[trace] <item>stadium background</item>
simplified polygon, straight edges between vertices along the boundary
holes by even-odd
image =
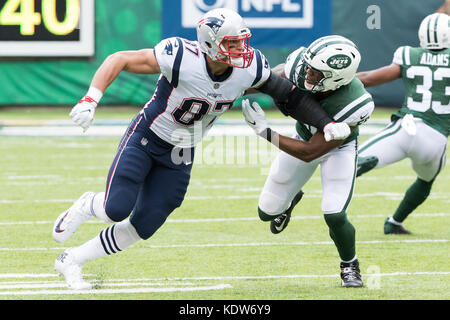
[[[86,90],[95,71],[108,55],[119,50],[131,50],[152,47],[166,36],[179,36],[174,30],[162,30],[180,17],[176,15],[180,10],[181,0],[158,0],[154,1],[136,0],[95,0],[95,55],[88,58],[22,58],[6,57],[0,58],[0,105],[73,105]],[[388,1],[366,0],[314,0],[314,7],[323,11],[315,13],[314,28],[320,28],[314,36],[319,37],[330,33],[343,35],[351,39],[358,45],[363,57],[359,71],[375,68],[391,63],[393,53],[398,46],[405,45],[418,46],[417,31],[421,20],[427,15],[435,11],[442,4],[442,0],[413,1],[409,0]],[[158,75],[146,76],[122,73],[109,89],[102,100],[103,105],[142,105],[152,95]],[[292,36],[292,32],[285,36],[276,29],[268,34],[256,32],[252,40],[267,57],[272,67],[283,61],[291,50],[302,45],[309,45],[311,36],[304,37],[300,31],[297,36]],[[403,99],[403,88],[400,79],[392,83],[369,89],[377,105],[382,106],[399,106]],[[369,28],[368,24],[374,13],[368,9],[375,5],[379,8],[379,27]],[[258,98],[261,104],[266,107],[271,105],[271,99],[261,94]],[[265,38],[277,38],[282,45],[265,45]],[[204,0],[203,3],[212,4],[217,2]],[[290,0],[294,3],[302,1]]]

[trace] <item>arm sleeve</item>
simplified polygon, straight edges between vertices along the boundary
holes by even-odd
[[[319,130],[323,132],[323,129],[328,123],[333,122],[332,118],[330,117],[315,98],[310,93],[303,91],[296,87],[291,92],[288,101],[285,106],[287,113],[293,118],[298,121],[315,127]]]

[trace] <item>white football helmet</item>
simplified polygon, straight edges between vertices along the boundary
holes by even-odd
[[[351,82],[355,75],[361,60],[361,56],[355,44],[344,36],[332,35],[319,38],[310,45],[303,53],[301,58],[295,68],[294,82],[300,87],[304,86],[308,90],[312,92],[322,92],[339,89],[338,88]],[[315,79],[311,78],[311,74],[315,74]]]
[[[420,46],[425,49],[442,49],[450,47],[450,16],[446,14],[442,13],[433,13],[424,18],[421,23],[418,31],[418,35],[420,42]]]
[[[243,68],[247,68],[253,60],[254,50],[249,44],[249,39],[251,36],[251,32],[246,26],[241,16],[233,10],[225,8],[218,8],[207,12],[197,23],[197,37],[201,50],[209,56],[214,61],[218,60],[234,67]],[[242,50],[236,51],[230,49],[230,41],[242,41]]]

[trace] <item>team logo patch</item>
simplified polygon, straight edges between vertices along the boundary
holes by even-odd
[[[351,58],[346,55],[341,54],[337,54],[329,58],[326,62],[328,66],[334,69],[343,69],[347,67],[351,64]]]
[[[217,34],[224,22],[224,20],[218,18],[212,17],[208,17],[204,19],[200,21],[199,20],[199,24],[203,24],[209,27],[215,33],[213,34]]]

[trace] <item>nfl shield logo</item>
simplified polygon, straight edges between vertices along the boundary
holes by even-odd
[[[142,138],[141,140],[141,144],[144,146],[146,146],[148,144],[148,140],[146,138]]]

